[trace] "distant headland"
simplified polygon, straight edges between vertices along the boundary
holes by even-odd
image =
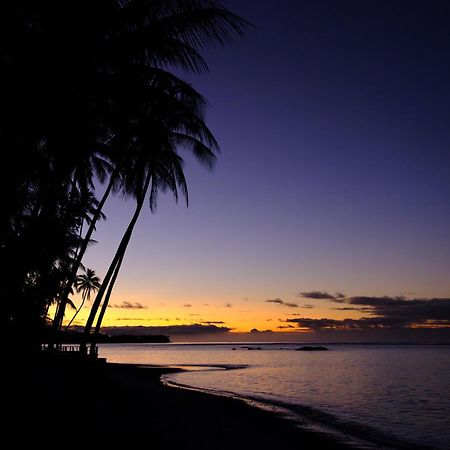
[[[159,334],[144,334],[140,335],[126,334],[114,334],[112,335],[103,333],[99,333],[96,339],[96,343],[170,343],[171,341],[168,336]],[[83,340],[83,333],[75,330],[68,330],[59,334],[59,342],[62,344],[80,344]],[[43,343],[47,343],[50,339],[43,338]]]

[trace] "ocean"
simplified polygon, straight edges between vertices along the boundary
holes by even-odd
[[[99,355],[111,362],[184,367],[187,371],[163,376],[163,381],[174,386],[203,390],[217,394],[238,397],[259,406],[287,416],[306,428],[332,434],[357,448],[407,448],[450,449],[450,345],[388,345],[330,344],[325,346],[330,350],[312,352],[296,351],[302,344],[271,343],[183,344],[104,344],[99,346]]]

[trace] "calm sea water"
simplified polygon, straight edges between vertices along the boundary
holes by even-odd
[[[192,370],[165,377],[170,383],[212,391],[224,395],[233,395],[255,400],[287,412],[305,426],[334,433],[340,430],[351,443],[362,437],[369,448],[411,448],[415,445],[438,449],[450,449],[450,346],[384,345],[327,345],[329,352],[306,352],[294,351],[300,344],[113,344],[100,346],[99,353],[111,362],[183,366]]]

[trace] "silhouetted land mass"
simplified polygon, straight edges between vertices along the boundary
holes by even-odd
[[[142,335],[122,334],[114,335],[110,335],[103,333],[99,333],[96,339],[96,342],[101,343],[169,343],[171,342],[169,337],[164,335],[156,335],[152,334]],[[80,344],[84,339],[83,333],[75,330],[68,330],[66,331],[62,331],[58,333],[58,342],[62,344]],[[48,327],[42,335],[41,341],[44,345],[51,341],[54,334],[53,330]]]
[[[171,343],[169,337],[162,335],[112,335],[112,336],[101,334],[96,342],[103,343]]]
[[[304,449],[320,448],[333,449],[347,448],[327,437],[297,428],[290,422],[269,412],[255,408],[235,399],[212,396],[208,394],[168,387],[160,383],[161,374],[178,371],[172,368],[148,367],[144,368],[131,365],[102,363],[87,358],[82,363],[73,361],[69,358],[57,361],[47,354],[47,359],[20,360],[7,364],[5,384],[6,397],[2,401],[6,418],[4,422],[4,439],[13,438],[17,446],[32,434],[34,446],[45,442],[47,448],[57,441],[59,446],[69,440],[81,443],[89,435],[89,449],[97,445],[130,448],[175,449],[273,449],[288,445]],[[56,390],[61,392],[61,399],[56,403],[49,401],[49,394]],[[51,427],[51,438],[45,431]]]

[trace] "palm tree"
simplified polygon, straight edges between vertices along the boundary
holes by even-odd
[[[76,284],[75,284],[77,292],[82,293],[82,301],[80,305],[72,318],[66,327],[66,331],[69,329],[72,323],[82,308],[86,300],[90,301],[91,293],[97,292],[101,286],[100,279],[96,274],[94,270],[88,268],[83,270],[85,273],[77,276]]]
[[[190,71],[202,71],[208,66],[197,51],[211,41],[222,43],[234,34],[240,34],[247,23],[215,2],[205,1],[176,0],[171,2],[151,1],[139,2],[133,1],[116,5],[105,18],[105,29],[113,35],[114,39],[102,40],[102,65],[110,67],[108,72],[102,71],[101,83],[96,87],[98,93],[108,99],[110,108],[102,109],[102,120],[107,131],[108,154],[117,171],[122,171],[123,149],[111,157],[111,148],[118,144],[122,145],[134,137],[129,135],[129,120],[124,120],[130,107],[130,97],[140,98],[144,93],[145,84],[153,84],[155,78],[174,77],[161,69],[170,65],[177,66]],[[66,290],[70,287],[86,248],[85,242],[75,263],[67,285]],[[62,321],[64,308],[61,308],[55,320],[56,328]],[[138,102],[134,107],[138,110],[143,107]],[[63,293],[61,302],[68,296]]]
[[[187,197],[187,187],[183,172],[183,161],[177,152],[179,147],[190,150],[198,160],[209,167],[213,164],[218,146],[213,136],[204,123],[203,113],[204,99],[194,90],[178,79],[159,73],[160,79],[154,77],[154,84],[149,89],[154,91],[144,97],[150,99],[144,113],[135,114],[130,122],[134,124],[133,143],[129,149],[128,176],[124,177],[124,190],[136,199],[136,209],[131,221],[121,241],[91,308],[91,312],[85,327],[85,341],[91,340],[91,354],[94,354],[95,343],[109,299],[135,225],[149,192],[150,209],[154,210],[158,191],[162,189],[170,189],[178,200],[178,188]],[[95,329],[93,338],[89,335],[102,299],[103,305]],[[142,111],[133,107],[133,111]]]
[[[141,199],[146,177],[141,175],[140,188],[133,191],[129,182],[135,170],[141,170],[135,162],[136,139],[140,140],[139,147],[153,148],[162,142],[157,136],[163,128],[172,148],[186,144],[200,158],[205,157],[201,129],[202,118],[194,110],[191,115],[199,119],[183,125],[170,124],[170,113],[179,99],[170,86],[178,83],[179,93],[187,92],[191,88],[168,71],[170,67],[195,73],[208,69],[200,53],[205,46],[215,42],[220,44],[241,33],[249,24],[226,9],[219,2],[207,0],[115,0],[101,2],[89,0],[61,0],[50,2],[17,1],[0,3],[0,28],[5,44],[0,47],[0,69],[5,79],[0,88],[0,145],[9,155],[0,168],[0,187],[8,202],[4,210],[8,213],[0,219],[0,259],[10,267],[1,281],[7,297],[22,302],[28,301],[23,292],[24,280],[37,275],[40,280],[50,279],[52,268],[69,259],[63,254],[78,248],[78,255],[65,273],[66,281],[61,284],[58,313],[53,326],[59,328],[64,317],[65,303],[103,206],[110,193],[118,190]],[[82,243],[77,242],[55,252],[46,252],[46,248],[52,249],[52,221],[65,223],[69,235],[80,233],[78,218],[70,222],[66,206],[74,183],[79,191],[92,187],[95,180],[109,182]],[[151,189],[156,191],[161,187],[175,188],[178,180],[169,176],[171,168],[167,166],[162,172],[152,168]],[[165,95],[167,115],[157,115],[166,122],[155,127],[150,106]],[[140,127],[157,129],[156,134],[147,129],[145,143],[132,120],[137,120]],[[202,109],[203,103],[193,101],[193,107]],[[9,325],[11,313],[7,312],[4,323]],[[166,95],[167,84],[171,93]]]
[[[112,177],[100,202],[96,200],[93,194],[90,190],[80,192],[80,200],[79,204],[82,209],[79,214],[80,218],[79,227],[79,241],[76,250],[75,256],[72,263],[67,270],[67,279],[61,291],[58,305],[52,325],[53,330],[57,333],[61,328],[68,296],[74,285],[77,289],[77,280],[76,275],[81,264],[82,259],[87,249],[88,245],[92,242],[91,238],[99,219],[106,219],[106,216],[102,213],[102,209],[109,195],[114,184],[114,178]],[[89,225],[88,229],[84,237],[82,236],[84,223]]]

